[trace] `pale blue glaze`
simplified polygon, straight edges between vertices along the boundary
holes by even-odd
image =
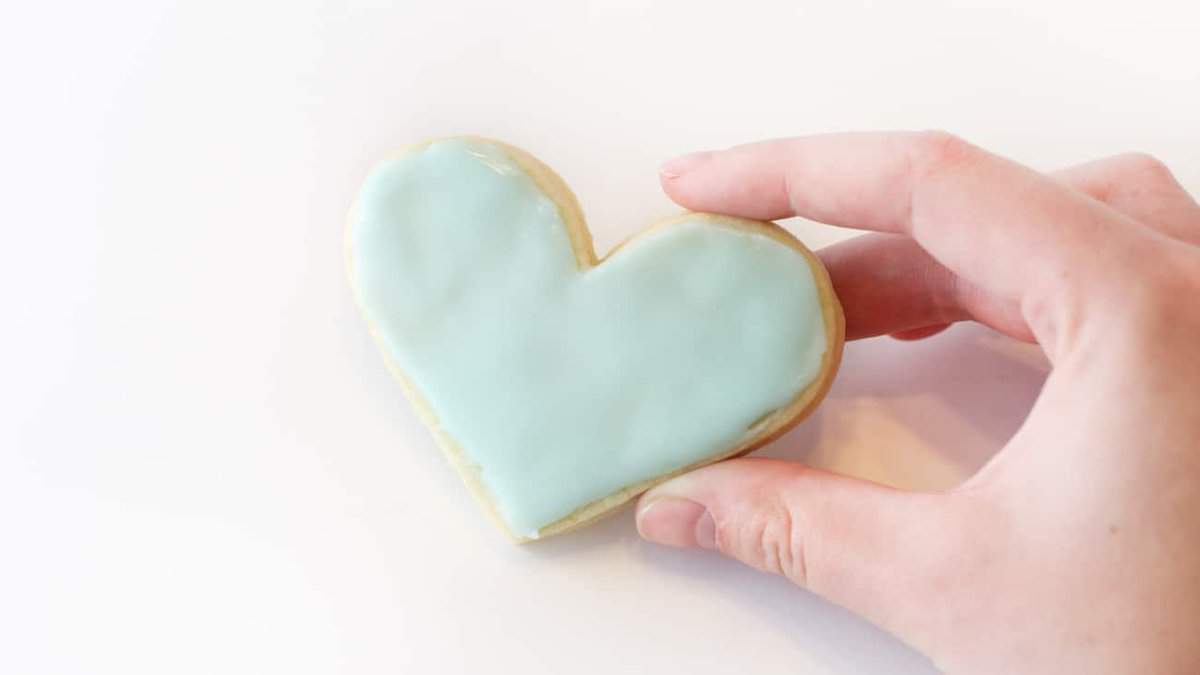
[[[757,419],[788,403],[818,375],[827,346],[819,296],[810,266],[800,253],[765,236],[714,224],[699,216],[643,236],[596,268],[580,271],[557,207],[502,150],[483,141],[445,140],[381,165],[364,183],[352,225],[351,248],[353,279],[362,305],[390,356],[425,398],[441,425],[478,467],[500,513],[515,533],[527,537],[585,504],[640,481],[691,464],[731,448]]]

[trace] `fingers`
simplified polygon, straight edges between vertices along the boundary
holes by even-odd
[[[683,158],[664,166],[662,180],[668,195],[687,208],[764,219],[798,215],[830,224],[911,235],[939,263],[984,292],[1019,304],[1041,342],[1052,345],[1058,326],[1075,322],[1079,314],[1071,304],[1079,298],[1103,298],[1111,286],[1133,274],[1134,231],[1129,222],[1102,205],[1045,176],[945,134],[928,132],[826,135],[766,142]]]
[[[961,279],[935,260],[912,239],[903,235],[873,233],[847,240],[821,250],[818,254],[829,272],[835,291],[843,306],[847,339],[857,339],[887,334],[896,334],[903,339],[917,339],[934,334],[956,321],[972,318],[1014,338],[1030,341],[1032,337],[1015,302],[998,299]]]
[[[677,478],[650,491],[639,501],[638,528],[644,538],[667,545],[713,549],[759,569],[780,574],[887,627],[901,602],[908,603],[923,569],[913,554],[922,546],[935,513],[927,495],[912,495],[863,481],[833,475],[790,462],[750,458],[717,463]]]
[[[1200,245],[1200,205],[1182,188],[1166,165],[1151,156],[1138,153],[1130,153],[1097,160],[1055,172],[1053,176],[1071,187],[1107,204],[1114,209],[1166,235],[1191,244]]]
[[[844,307],[848,340],[890,334],[900,339],[921,339],[940,332],[951,322],[971,318],[1015,338],[1028,341],[1033,339],[1016,303],[1003,301],[958,278],[906,235],[872,233],[836,244],[819,252]],[[1200,208],[1180,186],[1162,164],[1144,155],[1130,154],[1090,162],[1050,174],[1054,178],[1124,214],[1179,240],[1200,243]]]

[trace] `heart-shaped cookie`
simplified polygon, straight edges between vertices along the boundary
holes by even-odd
[[[804,246],[775,224],[704,214],[689,214],[655,225],[598,261],[576,199],[558,176],[531,156],[506,144],[475,138],[453,138],[417,144],[378,166],[365,181],[351,214],[347,245],[351,280],[360,306],[391,369],[466,482],[509,534],[520,542],[560,533],[587,523],[662,480],[692,468],[750,451],[784,432],[820,402],[837,369],[843,341],[843,317],[823,266]]]

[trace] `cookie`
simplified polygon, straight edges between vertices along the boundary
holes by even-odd
[[[381,163],[368,175],[351,212],[347,240],[349,274],[356,299],[388,365],[443,450],[486,509],[513,539],[523,542],[569,531],[591,522],[663,480],[699,466],[748,452],[785,432],[814,408],[827,391],[840,363],[844,320],[825,269],[809,250],[776,224],[691,212],[654,225],[598,260],[576,198],[554,172],[525,152],[496,141],[461,136],[418,144]]]

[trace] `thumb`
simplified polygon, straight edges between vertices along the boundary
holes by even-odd
[[[900,492],[880,485],[812,469],[794,462],[746,457],[713,464],[669,481],[647,492],[638,503],[637,522],[639,533],[649,541],[675,546],[709,548],[761,570],[779,574],[894,631],[898,612],[922,596],[930,570],[931,542],[939,538],[930,502],[938,495]]]

